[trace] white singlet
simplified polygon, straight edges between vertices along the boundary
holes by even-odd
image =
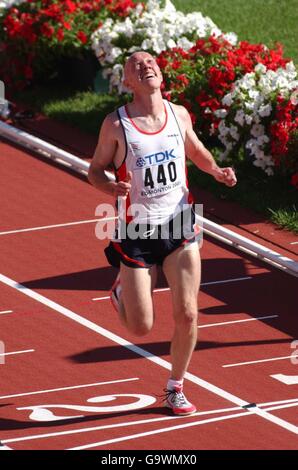
[[[167,100],[163,100],[165,109],[165,123],[158,132],[145,132],[139,128],[129,115],[127,106],[120,107],[117,111],[124,133],[126,145],[126,154],[120,167],[116,171],[117,181],[124,180],[128,171],[132,171],[132,186],[127,199],[120,198],[120,204],[118,208],[120,217],[128,222],[132,220],[137,223],[164,224],[176,214],[182,210],[183,206],[188,206],[192,201],[187,182],[184,141],[178,123],[171,105]]]

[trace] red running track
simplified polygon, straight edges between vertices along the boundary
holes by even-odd
[[[122,327],[107,297],[116,272],[108,266],[103,255],[104,242],[95,238],[95,207],[101,202],[113,202],[81,179],[2,141],[0,145],[1,156],[0,281],[0,338],[2,347],[0,397],[0,440],[11,449],[172,449],[297,449],[298,417],[298,380],[294,339],[298,339],[296,315],[296,279],[205,237],[202,249],[203,275],[200,297],[199,339],[185,383],[186,394],[197,404],[198,412],[190,417],[174,417],[162,405],[160,397],[166,382],[170,365],[169,348],[173,324],[170,307],[170,294],[168,290],[155,291],[156,325],[148,337],[135,338]],[[160,276],[158,289],[166,289],[164,278]],[[258,407],[242,408],[254,402]],[[73,226],[68,223],[87,221]]]

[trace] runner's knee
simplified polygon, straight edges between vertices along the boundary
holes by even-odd
[[[144,336],[150,332],[152,328],[153,324],[153,321],[147,320],[148,321],[144,321],[136,323],[132,323],[128,325],[131,333],[137,336]]]
[[[198,314],[197,309],[193,307],[181,306],[181,307],[178,312],[177,308],[175,313],[174,315],[174,319],[176,323],[182,326],[185,325],[189,325],[195,322],[197,322]]]

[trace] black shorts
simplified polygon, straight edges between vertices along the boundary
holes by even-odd
[[[120,267],[120,262],[132,268],[149,268],[155,265],[162,265],[165,258],[179,247],[198,241],[201,236],[201,231],[195,221],[195,216],[194,211],[190,208],[189,214],[186,218],[187,222],[183,224],[183,230],[176,216],[168,224],[162,225],[150,225],[130,224],[131,231],[128,230],[129,225],[126,225],[122,234],[122,238],[116,241],[112,241],[104,251],[109,264],[115,267]],[[134,239],[131,238],[131,232],[134,232]]]

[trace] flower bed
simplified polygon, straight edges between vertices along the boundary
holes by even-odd
[[[83,57],[85,53],[90,51],[91,43],[90,39],[91,35],[108,17],[112,18],[125,17],[135,6],[132,0],[92,0],[88,1],[72,0],[29,0],[23,3],[18,2],[5,10],[0,18],[0,50],[2,51],[0,63],[0,73],[7,87],[22,88],[35,77],[47,77],[54,73],[58,58],[66,56],[73,57]]]
[[[292,62],[284,58],[281,45],[272,50],[263,45],[253,45],[246,42],[233,46],[223,38],[211,37],[207,39],[200,39],[188,52],[178,48],[159,54],[158,61],[164,77],[164,96],[174,102],[184,105],[189,111],[196,129],[204,141],[211,137],[217,138],[224,148],[220,155],[220,160],[227,160],[231,163],[238,164],[235,160],[240,148],[245,149],[246,156],[251,159],[254,165],[261,168],[269,175],[273,175],[274,169],[286,173],[294,173],[298,170],[297,163],[298,141],[297,137],[298,121],[298,89],[297,72]]]
[[[149,0],[146,4],[138,3],[135,9],[131,11],[125,20],[120,18],[116,19],[109,18],[92,36],[92,46],[100,63],[105,69],[105,74],[110,80],[111,91],[116,89],[120,94],[123,90],[122,79],[123,65],[127,56],[137,50],[145,50],[156,55],[165,50],[177,47],[186,50],[193,46],[199,37],[218,36],[223,34],[210,18],[204,16],[198,12],[191,13],[186,15],[176,10],[173,4],[168,0],[164,2],[159,0]],[[238,40],[235,34],[230,33],[226,36],[230,43],[234,43]]]

